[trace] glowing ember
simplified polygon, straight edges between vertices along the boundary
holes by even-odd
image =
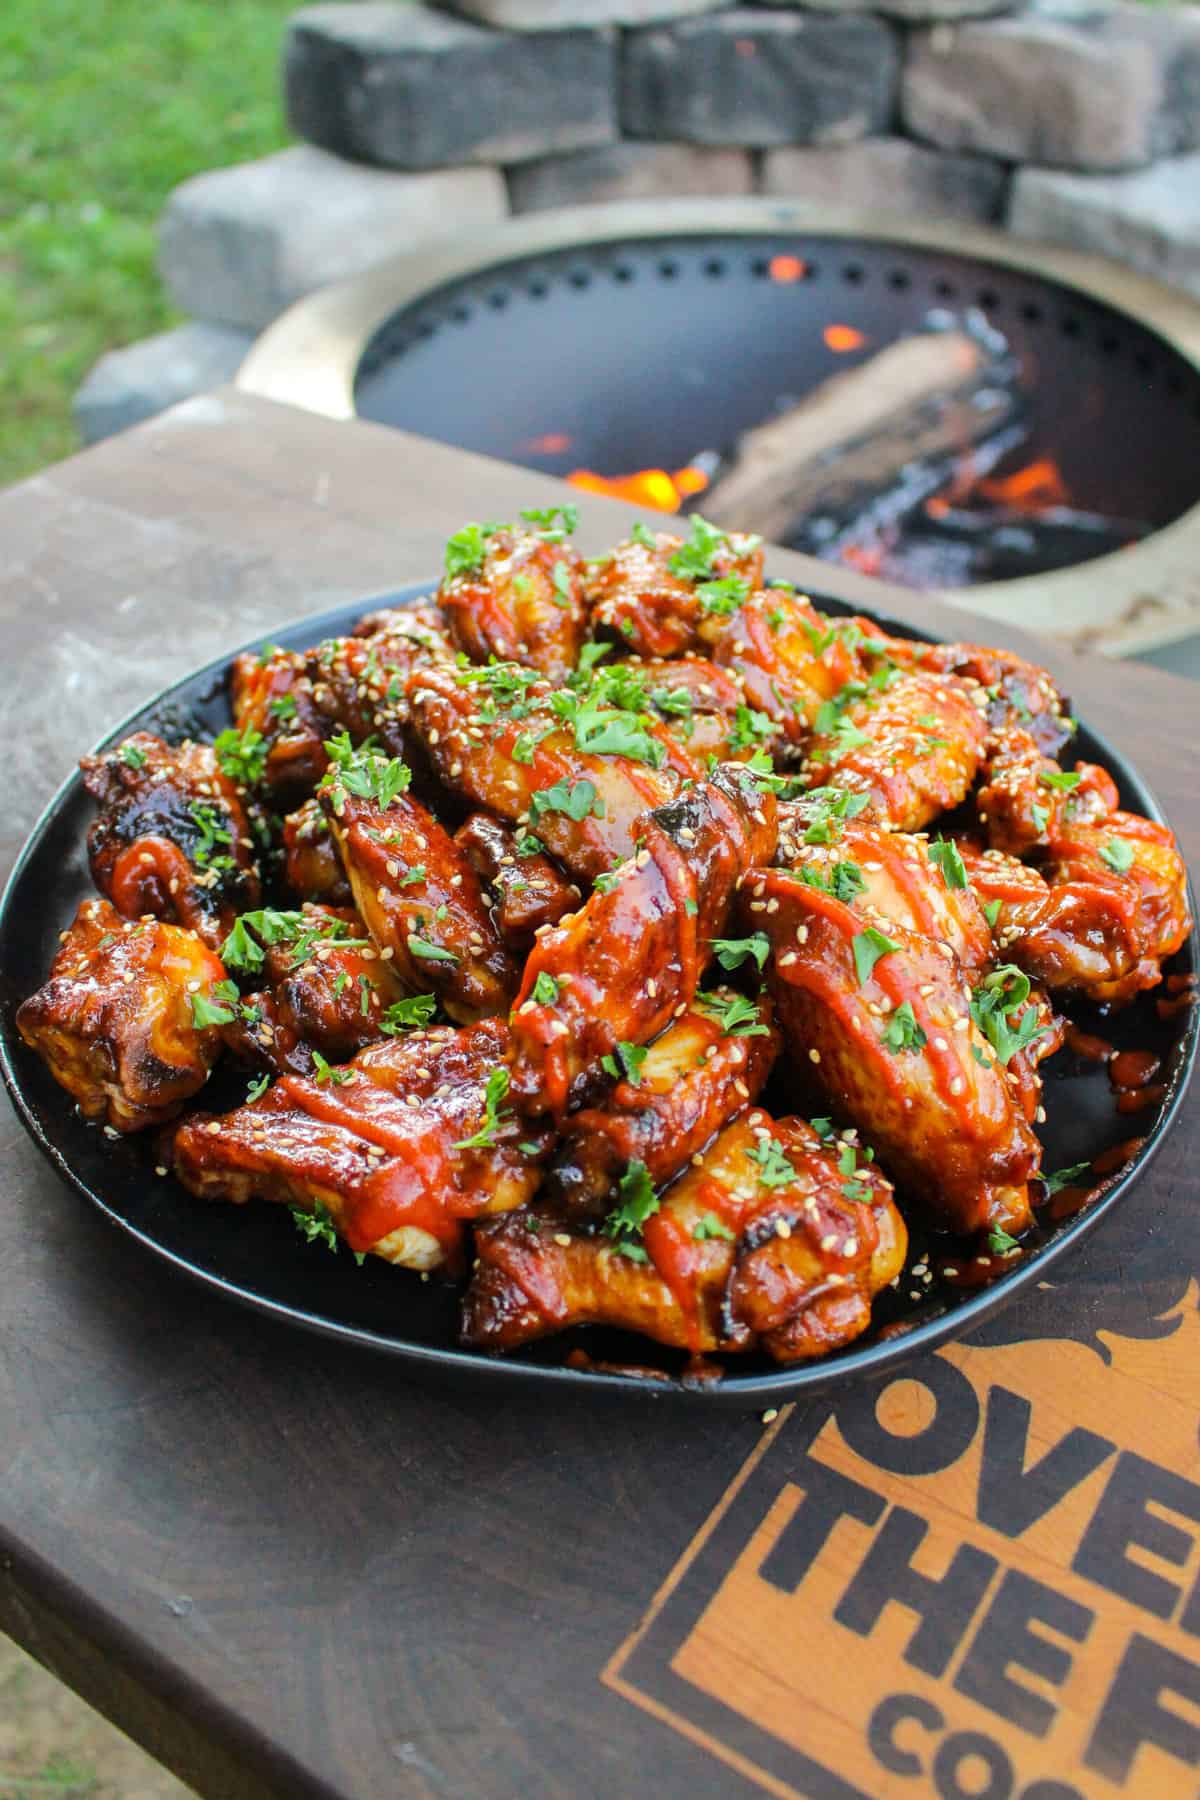
[[[676,512],[685,497],[701,492],[708,484],[708,476],[699,467],[689,466],[670,473],[662,469],[648,469],[621,476],[606,477],[585,469],[572,471],[566,478],[570,483],[585,491],[633,502],[661,512]]]
[[[570,448],[571,439],[568,434],[561,432],[549,432],[529,440],[522,445],[522,450],[529,453],[542,454],[554,454],[563,452]]]
[[[773,281],[783,284],[794,283],[803,279],[807,271],[807,266],[802,259],[789,255],[777,255],[771,259],[768,265],[768,274]]]
[[[832,324],[824,328],[822,335],[826,346],[836,353],[847,353],[863,347],[868,342],[864,334],[849,325],[841,324]]]
[[[1049,457],[1036,460],[1007,477],[983,479],[978,484],[977,491],[983,498],[1031,512],[1068,504],[1070,496],[1056,462]]]

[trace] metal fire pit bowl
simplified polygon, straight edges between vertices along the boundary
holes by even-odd
[[[1052,450],[1078,508],[1147,522],[1151,533],[1130,547],[1053,573],[935,593],[936,597],[1081,647],[1119,656],[1154,649],[1200,632],[1200,308],[1186,296],[1110,262],[945,222],[903,224],[872,214],[764,200],[632,204],[538,215],[404,257],[298,303],[263,334],[238,374],[239,387],[335,417],[361,416],[560,476],[581,465],[605,473],[685,465],[702,449],[719,449],[853,360],[827,349],[821,329],[835,320],[863,334],[863,357],[923,326],[932,313],[982,312],[1004,335],[1019,362],[1031,420],[1030,451]]]

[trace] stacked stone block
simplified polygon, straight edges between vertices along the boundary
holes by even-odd
[[[162,224],[161,268],[177,304],[223,336],[135,345],[97,372],[102,403],[88,419],[116,417],[115,384],[124,379],[141,411],[155,380],[176,399],[183,368],[219,368],[232,357],[232,333],[254,333],[302,295],[450,235],[464,238],[512,213],[637,198],[761,193],[904,216],[1008,224],[1020,234],[1112,253],[1200,293],[1200,39],[1200,4],[1151,7],[1125,0],[934,0],[440,0],[342,0],[304,7],[289,23],[282,56],[287,121],[302,143],[271,158],[193,178],[172,195]]]

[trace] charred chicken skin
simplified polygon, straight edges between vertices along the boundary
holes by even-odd
[[[405,1267],[426,1270],[443,1264],[462,1265],[465,1221],[524,1205],[542,1180],[540,1160],[549,1135],[528,1130],[496,1099],[495,1073],[504,1063],[507,1029],[497,1020],[467,1028],[423,1031],[371,1046],[329,1077],[284,1076],[259,1098],[219,1118],[196,1114],[177,1129],[173,1151],[175,1170],[185,1187],[200,1197],[240,1203],[258,1198],[328,1215],[337,1234],[355,1253],[371,1253]]]
[[[864,619],[827,615],[785,582],[764,587],[761,544],[693,517],[673,533],[639,526],[611,554],[584,562],[571,543],[576,510],[568,505],[456,532],[436,597],[367,615],[345,637],[235,659],[231,725],[208,746],[136,734],[82,767],[99,812],[88,839],[98,898],[82,904],[43,987],[18,1011],[19,1030],[85,1114],[116,1134],[169,1125],[175,1173],[196,1197],[284,1204],[312,1242],[466,1280],[463,1340],[497,1354],[570,1326],[615,1326],[691,1355],[753,1352],[786,1364],[835,1352],[870,1328],[874,1300],[905,1268],[907,1211],[975,1242],[1024,1233],[1041,1198],[1042,1065],[1061,1047],[1073,996],[1111,1008],[1138,1000],[1192,930],[1185,872],[1169,830],[1126,812],[1103,768],[1061,763],[1075,729],[1051,676],[1006,650],[903,639]],[[223,1114],[187,1110],[222,1054],[243,1065],[246,1102]],[[771,1117],[773,1096],[827,1118]]]
[[[222,1047],[218,1016],[224,1011],[212,995],[226,979],[222,963],[196,934],[153,918],[127,921],[104,899],[82,902],[53,962],[49,981],[17,1009],[17,1026],[25,1042],[42,1056],[57,1081],[69,1092],[84,1115],[124,1134],[168,1121],[203,1087]]]
[[[826,1141],[800,1119],[771,1120],[764,1112],[753,1112],[727,1127],[681,1178],[658,1196],[639,1164],[623,1185],[624,1201],[604,1231],[563,1230],[561,1221],[538,1206],[488,1223],[476,1233],[477,1266],[464,1303],[464,1340],[484,1350],[506,1350],[574,1324],[604,1324],[640,1332],[661,1343],[696,1352],[761,1348],[780,1362],[800,1361],[827,1353],[858,1336],[869,1322],[871,1299],[903,1266],[907,1237],[888,1182],[852,1140]],[[642,1219],[636,1240],[621,1228],[630,1216]]]
[[[138,920],[147,914],[193,929],[211,948],[217,949],[241,910],[258,905],[260,886],[248,821],[234,783],[223,771],[211,746],[188,741],[173,747],[147,732],[138,732],[108,751],[81,759],[84,785],[100,808],[87,836],[89,857],[94,883],[124,917]]]

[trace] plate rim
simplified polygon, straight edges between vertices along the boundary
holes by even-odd
[[[94,1206],[104,1220],[157,1258],[206,1289],[249,1310],[325,1338],[365,1349],[457,1381],[498,1380],[521,1389],[559,1383],[558,1391],[751,1408],[816,1395],[851,1381],[870,1380],[969,1332],[1014,1300],[1038,1275],[1082,1243],[1143,1176],[1173,1129],[1192,1080],[1200,1044],[1200,1006],[1192,1006],[1175,1050],[1169,1088],[1157,1121],[1136,1153],[1097,1198],[1006,1275],[924,1322],[832,1357],[755,1373],[739,1374],[735,1366],[716,1382],[695,1382],[667,1374],[659,1378],[493,1356],[456,1345],[436,1346],[379,1332],[276,1299],[189,1259],[125,1216],[79,1174],[45,1128],[28,1096],[13,1053],[28,1051],[5,1012],[0,1013],[0,1074],[21,1124],[58,1175]],[[236,656],[306,629],[333,630],[371,611],[408,606],[429,598],[439,584],[432,578],[286,620],[192,670],[128,711],[93,747],[92,755],[116,742],[145,714],[171,700],[180,688],[225,681]],[[65,777],[31,826],[0,894],[0,946],[27,871],[62,808],[77,794],[82,780],[77,766]],[[1147,817],[1168,824],[1156,794],[1134,765],[1085,719],[1080,719],[1106,762],[1145,799]],[[948,642],[886,612],[813,591],[813,603],[844,616],[863,616],[899,635],[925,642]],[[1188,898],[1194,918],[1197,906],[1189,877]],[[1195,936],[1191,937],[1192,961],[1197,961]]]

